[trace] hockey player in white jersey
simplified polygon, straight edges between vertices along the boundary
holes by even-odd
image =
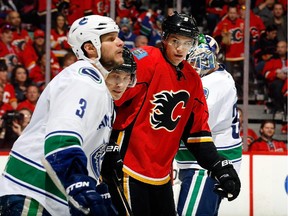
[[[111,203],[111,198],[106,185],[99,182],[100,168],[110,136],[114,115],[113,98],[116,94],[108,92],[114,89],[113,82],[125,82],[126,87],[135,80],[135,75],[122,80],[108,75],[110,70],[123,64],[122,52],[124,43],[118,37],[119,28],[111,18],[97,15],[92,15],[78,19],[72,24],[68,37],[68,41],[77,57],[78,61],[66,68],[49,83],[39,98],[37,105],[30,123],[16,142],[11,150],[8,162],[0,180],[0,215],[10,216],[31,215],[55,216],[80,215],[113,215],[117,214]],[[118,89],[116,100],[121,95]],[[105,79],[110,84],[105,85]]]
[[[226,158],[231,162],[238,173],[239,172],[242,155],[242,141],[239,132],[239,123],[237,113],[237,94],[234,81],[231,75],[225,70],[224,66],[218,63],[216,59],[216,55],[219,50],[217,42],[211,37],[207,35],[200,35],[198,47],[190,53],[188,60],[201,77],[209,112],[209,118],[208,123],[210,127],[215,145],[220,155]],[[217,188],[218,182],[210,176],[208,172],[199,166],[192,154],[181,144],[175,159],[179,169],[179,178],[181,181],[181,187],[177,207],[177,213],[182,216],[199,215],[217,215],[221,200],[224,196],[230,201],[235,199],[225,192]]]

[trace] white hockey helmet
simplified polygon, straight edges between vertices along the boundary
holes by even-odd
[[[119,32],[119,27],[112,18],[104,16],[96,15],[90,15],[78,19],[74,21],[69,31],[68,36],[68,42],[72,48],[73,51],[78,59],[83,59],[95,64],[99,67],[100,71],[103,67],[99,61],[101,57],[101,41],[100,37],[105,34],[113,32]],[[85,55],[82,49],[82,44],[89,41],[93,44],[97,51],[98,57],[94,60],[88,59]]]

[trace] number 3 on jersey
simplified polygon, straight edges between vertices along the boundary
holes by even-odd
[[[79,105],[80,105],[79,109],[76,110],[76,115],[80,117],[81,118],[83,117],[86,109],[87,103],[87,101],[82,98],[79,100]]]

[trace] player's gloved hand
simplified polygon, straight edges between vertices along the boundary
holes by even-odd
[[[118,145],[113,141],[110,141],[106,148],[106,151],[103,162],[102,163],[101,174],[104,181],[108,182],[112,180],[115,176],[116,175],[118,181],[120,181],[123,177],[123,170],[122,172],[123,165],[123,161],[120,154],[120,149]]]
[[[233,167],[232,163],[229,161],[223,158],[215,163],[212,168],[211,172],[213,178],[214,177],[219,183],[219,184],[215,186],[215,190],[214,191],[220,195],[220,196],[228,198],[228,201],[232,201],[232,200],[236,199],[240,192],[241,184],[240,180],[237,173]]]
[[[101,193],[97,192],[96,185],[96,181],[92,178],[88,176],[84,175],[73,175],[69,186],[65,187],[68,195],[68,201],[70,212],[72,216],[82,216],[84,215],[95,216],[99,215],[108,216],[108,209],[105,203],[105,199],[102,198]]]
[[[111,196],[108,190],[108,186],[104,183],[100,183],[102,184],[97,185],[96,190],[100,195],[103,198],[104,202],[105,205],[109,216],[119,215],[118,214],[118,212],[112,203]]]

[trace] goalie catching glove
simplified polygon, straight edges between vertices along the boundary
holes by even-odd
[[[224,197],[228,198],[228,201],[231,201],[237,198],[240,192],[241,184],[240,180],[237,173],[233,167],[232,163],[229,161],[223,158],[215,163],[212,168],[211,173],[212,177],[213,177],[220,183],[215,186],[215,190],[214,191],[221,196]]]
[[[108,188],[106,184],[102,183],[96,187],[96,182],[93,178],[83,175],[73,175],[73,183],[66,187],[66,191],[68,196],[68,201],[70,212],[72,216],[85,216],[83,215],[96,216],[100,215],[103,216],[111,216],[118,215],[118,212],[112,204],[110,193],[108,192]]]
[[[106,151],[103,162],[102,163],[101,174],[104,181],[107,182],[112,181],[112,178],[117,178],[117,181],[119,181],[123,178],[123,174],[122,170],[123,166],[123,162],[120,153],[120,149],[118,145],[113,141],[110,141],[106,148]]]

